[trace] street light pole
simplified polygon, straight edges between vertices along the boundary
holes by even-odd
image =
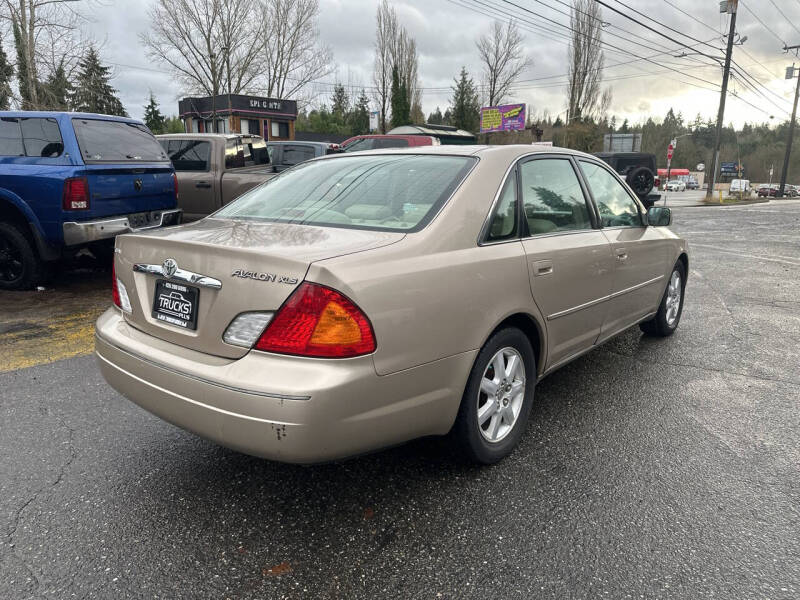
[[[731,13],[730,25],[728,37],[721,92],[716,128],[714,152],[712,158],[711,181],[707,189],[706,200],[711,201],[714,191],[717,173],[719,166],[719,153],[721,142],[721,137],[730,68],[733,44],[734,46],[735,27],[738,4],[738,0],[728,0],[728,9]]]
[[[800,76],[798,76],[798,80],[789,130],[788,138],[780,186],[777,195],[783,197],[785,190],[793,139],[798,101],[798,95],[800,95]],[[800,46],[794,46],[792,47],[786,47],[785,50],[800,48]],[[792,77],[794,77],[794,65],[792,65]],[[788,67],[787,74],[788,76]]]

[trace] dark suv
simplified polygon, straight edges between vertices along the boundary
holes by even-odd
[[[594,154],[607,163],[619,174],[623,177],[645,206],[649,209],[660,196],[651,194],[655,186],[657,190],[656,179],[657,172],[655,155],[637,152],[603,152]]]

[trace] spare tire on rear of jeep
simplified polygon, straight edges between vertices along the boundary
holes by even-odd
[[[645,166],[631,168],[626,174],[626,181],[641,200],[645,200],[652,190],[654,186],[654,175],[652,171]]]

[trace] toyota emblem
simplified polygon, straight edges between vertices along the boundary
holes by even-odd
[[[171,278],[175,274],[178,269],[178,265],[176,261],[172,258],[168,258],[163,262],[162,267],[163,274],[167,277]]]

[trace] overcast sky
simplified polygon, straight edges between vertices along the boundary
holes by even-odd
[[[567,41],[561,36],[567,31],[553,22],[567,24],[565,0],[393,0],[399,19],[418,43],[423,106],[427,115],[438,105],[444,111],[451,95],[450,86],[463,64],[479,84],[481,77],[475,39],[489,27],[493,15],[500,20],[516,19],[524,32],[527,51],[533,57],[533,66],[508,101],[525,102],[534,116],[547,112],[554,117],[565,110],[565,77],[567,69]],[[605,41],[626,51],[606,48],[605,84],[613,90],[610,114],[636,122],[651,116],[662,118],[670,106],[692,120],[699,111],[704,117],[715,117],[720,93],[701,88],[720,88],[721,68],[705,67],[690,59],[675,58],[680,47],[604,7]],[[800,44],[800,31],[782,17],[775,5],[792,21],[800,26],[800,0],[750,0],[741,0],[736,31],[749,39],[734,51],[734,61],[769,90],[758,95],[732,80],[731,87],[740,97],[728,97],[725,122],[756,122],[788,120],[795,84],[784,79],[785,67],[791,64],[793,56],[782,53],[782,43]],[[107,0],[93,7],[89,33],[102,44],[102,58],[114,67],[114,83],[129,114],[141,118],[149,90],[153,90],[165,113],[177,113],[177,101],[183,94],[166,69],[148,60],[137,36],[149,27],[145,10],[131,10],[131,0]],[[319,85],[320,101],[325,101],[332,82],[339,81],[355,87],[371,85],[375,12],[379,0],[320,0],[319,28],[322,41],[333,49],[337,70]],[[622,0],[626,4],[668,26],[701,40],[723,47],[720,32],[727,29],[727,16],[719,14],[719,0]],[[603,0],[608,4],[657,29],[654,23],[625,9],[617,0]],[[661,52],[666,53],[652,59],[664,66],[641,61],[619,66],[610,65],[637,60],[635,55],[649,57]],[[663,33],[693,44],[665,27]],[[698,45],[698,50],[713,54],[711,47]],[[532,10],[537,16],[512,5]],[[748,9],[753,8],[763,25]],[[698,23],[678,8],[703,23]],[[152,0],[138,0],[144,5]]]

